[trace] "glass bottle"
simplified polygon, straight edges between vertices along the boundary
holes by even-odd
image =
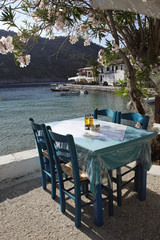
[[[89,130],[90,127],[89,114],[85,114],[85,129],[88,130]]]
[[[89,118],[89,122],[90,126],[94,126],[94,121],[93,114],[90,114]]]

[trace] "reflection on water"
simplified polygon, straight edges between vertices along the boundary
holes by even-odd
[[[1,129],[0,142],[0,155],[3,155],[11,153],[34,148],[35,146],[33,135],[30,125],[29,120],[32,117],[36,122],[43,123],[67,119],[81,117],[87,112],[85,111],[93,112],[95,108],[108,108],[125,112],[127,111],[126,106],[127,100],[122,100],[119,96],[115,96],[115,94],[110,92],[91,92],[87,95],[73,96],[62,96],[58,93],[50,91],[49,87],[44,86],[42,87],[32,87],[10,88],[0,89],[0,96],[2,99],[0,102],[0,125]]]

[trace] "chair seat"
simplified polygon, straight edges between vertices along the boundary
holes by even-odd
[[[48,160],[49,158],[47,150],[43,150],[42,152],[43,156],[47,158]]]
[[[68,176],[73,178],[73,171],[71,162],[70,162],[62,166],[61,167],[62,171],[68,175]],[[79,171],[80,181],[84,181],[88,179],[87,174],[83,172],[80,170]]]
[[[47,150],[43,150],[42,152],[43,156],[47,158],[48,160],[49,158]],[[65,162],[60,158],[60,160],[63,164]]]

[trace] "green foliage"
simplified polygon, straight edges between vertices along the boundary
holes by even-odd
[[[149,96],[148,97],[147,93],[149,89],[148,88],[144,88],[143,85],[139,85],[139,84],[137,81],[136,88],[141,91],[144,97],[148,98]]]
[[[141,88],[143,86],[146,80],[146,78],[147,78],[145,69],[141,70],[137,70],[136,73],[136,79],[137,83]]]
[[[112,51],[112,42],[108,41],[106,43],[105,53],[106,53],[104,57],[103,56],[103,60],[106,66],[111,62],[111,61],[116,60],[120,58],[118,54],[116,52]]]
[[[120,80],[118,81],[120,88],[114,92],[116,92],[116,96],[117,95],[121,96],[122,99],[127,98],[129,98],[129,91],[127,87],[128,84],[125,83],[128,83],[128,79],[127,78],[124,80]],[[148,98],[148,97],[147,93],[149,89],[148,88],[144,88],[144,86],[140,84],[139,83],[137,80],[136,88],[142,93],[144,97]]]
[[[116,18],[119,24],[124,25],[131,24],[129,23],[134,23],[136,19],[136,14],[130,12],[118,11],[116,13]]]
[[[89,65],[92,66],[92,76],[94,77],[98,77],[99,71],[98,72],[99,62],[98,64],[97,60],[93,59],[90,59],[88,62]]]
[[[16,27],[15,23],[14,22],[15,14],[12,10],[10,5],[9,7],[5,7],[3,12],[2,13],[2,17],[1,15],[0,21],[4,22],[2,23],[8,25],[10,26],[8,27]]]
[[[118,81],[120,88],[114,92],[116,92],[116,96],[117,95],[121,96],[122,99],[127,98],[129,98],[129,92],[127,88],[126,89],[127,85],[126,83],[128,82],[128,79],[127,78],[123,80],[118,80]]]

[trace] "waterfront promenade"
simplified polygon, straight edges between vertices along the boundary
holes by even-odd
[[[68,86],[70,90],[76,90],[87,89],[89,91],[98,91],[111,92],[115,92],[118,88],[119,90],[119,87],[115,87],[111,85],[107,86],[97,85],[89,85],[73,84],[66,84],[67,88]]]
[[[85,208],[82,212],[82,226],[78,230],[74,225],[74,204],[72,200],[67,201],[67,209],[65,214],[62,214],[60,210],[60,203],[59,192],[57,188],[57,196],[56,200],[52,200],[49,192],[50,190],[50,183],[48,186],[49,191],[44,191],[41,186],[41,179],[38,172],[29,177],[16,179],[14,182],[5,184],[5,188],[0,190],[0,210],[1,214],[0,223],[0,239],[6,240],[10,239],[15,240],[25,240],[29,239],[40,240],[48,239],[59,240],[69,240],[82,239],[87,240],[91,239],[98,240],[135,240],[155,240],[160,238],[160,223],[159,219],[160,207],[160,175],[158,175],[153,171],[148,174],[147,191],[147,197],[146,201],[142,202],[139,201],[135,192],[126,192],[123,198],[123,205],[119,208],[114,201],[114,216],[110,217],[108,215],[108,207],[107,202],[104,202],[103,208],[104,218],[104,225],[100,227],[95,226],[93,218],[93,208],[92,206]],[[160,166],[156,166],[155,169],[158,169],[157,173],[160,172]],[[128,188],[133,188],[133,183],[131,183]]]
[[[106,86],[100,85],[89,85],[73,84],[66,84],[67,87],[72,91],[72,90],[75,91],[83,89],[87,89],[89,91],[94,91],[109,92],[114,92],[119,89],[120,89],[120,86],[116,86],[110,85]],[[150,88],[148,92],[147,93],[150,98],[150,96],[154,96],[156,95],[156,91],[155,93],[154,89]]]
[[[123,194],[124,194],[122,207],[118,207],[115,201],[114,204],[114,217],[108,217],[108,206],[107,201],[103,203],[104,223],[102,227],[95,226],[93,216],[93,208],[92,206],[85,208],[82,212],[82,225],[79,229],[75,228],[74,219],[74,202],[71,200],[67,201],[67,209],[65,214],[62,214],[60,210],[60,204],[59,191],[57,188],[57,196],[56,200],[52,200],[50,194],[50,184],[48,184],[47,191],[43,191],[41,184],[41,176],[39,166],[38,154],[36,149],[30,150],[3,156],[0,157],[0,210],[1,214],[0,223],[0,239],[6,240],[10,239],[15,240],[25,240],[29,239],[33,240],[50,239],[57,240],[61,239],[68,240],[83,239],[106,240],[145,240],[155,240],[160,238],[160,223],[159,219],[160,207],[160,166],[153,165],[148,174],[147,183],[147,197],[146,201],[142,202],[137,199],[137,194],[132,191],[127,191],[134,188],[131,182],[127,189],[123,190]]]

